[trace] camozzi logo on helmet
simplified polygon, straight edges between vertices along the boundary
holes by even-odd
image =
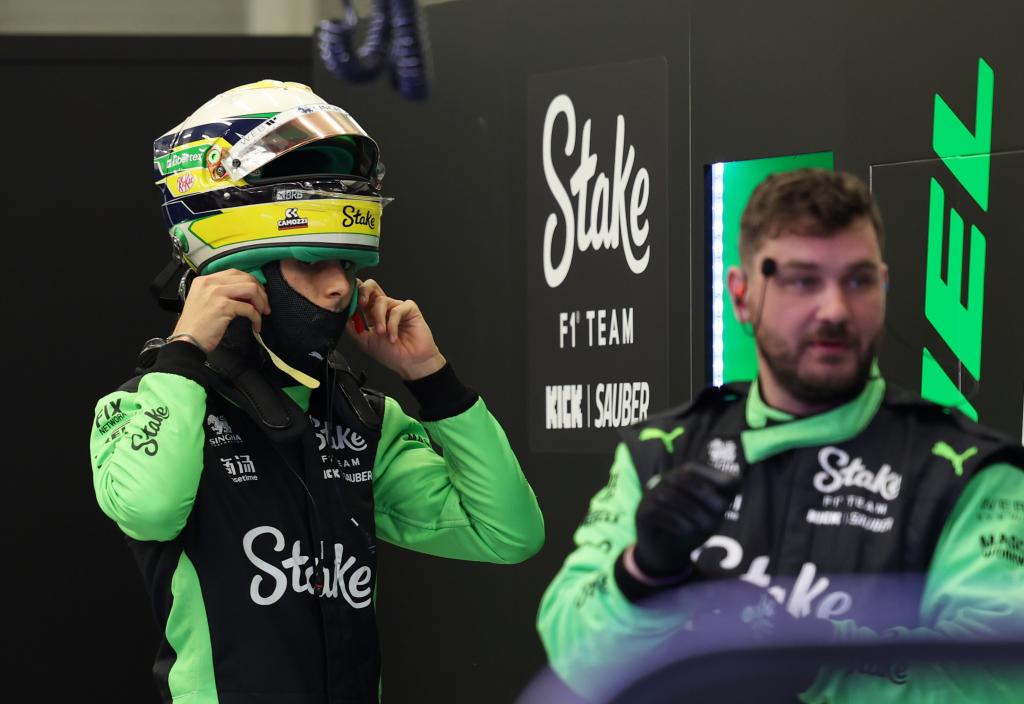
[[[284,219],[278,221],[278,230],[288,230],[308,227],[308,219],[299,216],[297,207],[286,208]]]

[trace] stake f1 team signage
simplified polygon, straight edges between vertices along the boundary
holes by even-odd
[[[667,208],[667,66],[661,58],[534,76],[528,82],[527,107],[528,131],[527,191],[528,201],[528,390],[530,447],[536,451],[605,452],[615,441],[614,429],[635,423],[668,405],[667,295],[668,257]]]

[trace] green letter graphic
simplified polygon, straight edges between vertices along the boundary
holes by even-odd
[[[994,77],[993,71],[983,59],[979,58],[975,124],[975,132],[971,132],[939,95],[935,95],[933,126],[933,148],[953,174],[984,211],[988,210],[990,161],[991,144]]]
[[[932,178],[929,210],[926,277],[925,312],[928,319],[975,379],[980,379],[986,243],[985,237],[975,225],[971,227],[967,306],[961,305],[964,236],[965,224],[956,209],[950,208],[950,218],[947,281],[942,280],[943,229],[945,210],[945,194],[939,183]]]
[[[981,362],[986,242],[984,235],[976,226],[971,226],[966,305],[962,304],[965,222],[954,208],[949,208],[949,238],[946,281],[942,279],[945,214],[945,191],[934,177],[930,184],[925,303],[926,317],[970,374],[977,380],[981,380]],[[984,211],[988,211],[994,86],[994,71],[979,57],[974,131],[969,130],[940,96],[935,94],[933,124],[933,148],[956,179]],[[956,406],[977,420],[977,412],[936,361],[928,349],[923,348],[921,395],[940,404]]]

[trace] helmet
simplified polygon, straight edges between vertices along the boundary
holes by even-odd
[[[344,109],[329,104],[300,83],[265,80],[233,88],[213,98],[154,142],[154,177],[163,199],[162,212],[170,234],[175,258],[197,275],[235,268],[250,272],[263,282],[262,265],[287,257],[307,261],[342,259],[352,262],[355,268],[377,265],[381,211],[390,200],[381,196],[382,167],[377,145]]]

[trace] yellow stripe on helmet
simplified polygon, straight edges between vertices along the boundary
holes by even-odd
[[[187,229],[204,244],[213,249],[239,244],[252,243],[294,235],[296,240],[310,241],[320,234],[348,233],[379,237],[382,206],[378,200],[347,198],[287,201],[237,207],[192,222]]]

